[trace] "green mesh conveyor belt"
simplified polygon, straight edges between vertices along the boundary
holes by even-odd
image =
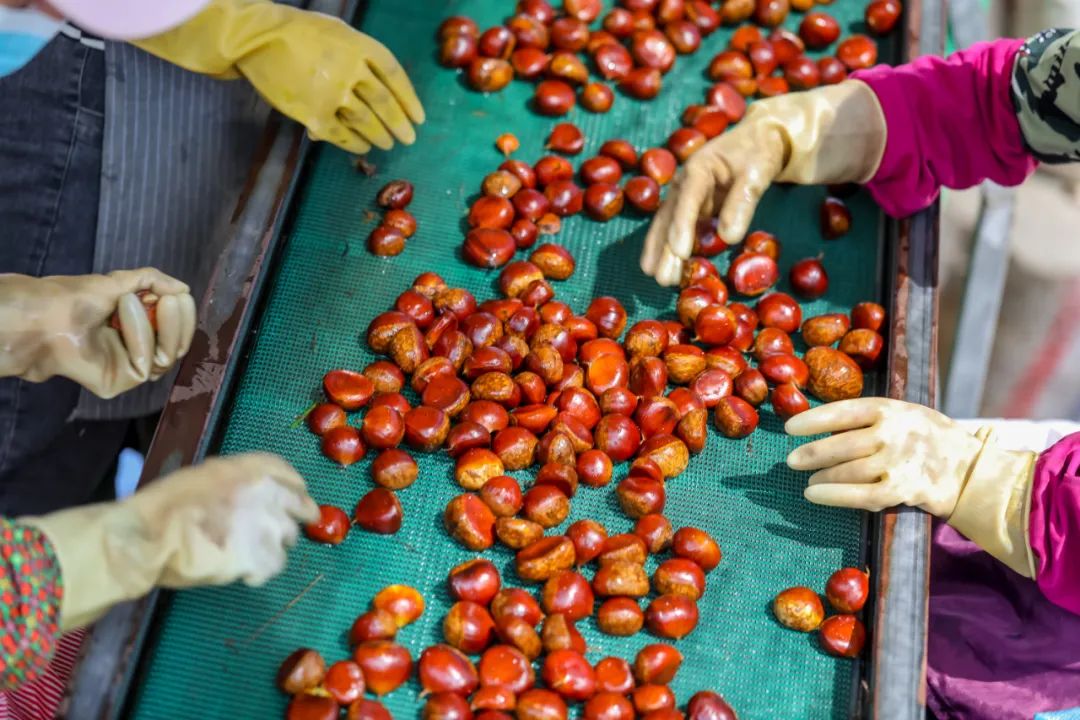
[[[535,162],[553,121],[527,111],[532,86],[520,82],[489,98],[466,89],[455,73],[437,66],[432,36],[442,16],[467,13],[484,27],[498,22],[512,10],[512,0],[461,0],[457,2],[373,0],[360,22],[365,31],[382,40],[402,60],[428,111],[416,145],[370,156],[379,171],[370,179],[356,172],[348,155],[326,146],[318,150],[284,249],[233,405],[225,415],[222,454],[264,449],[282,454],[299,468],[316,500],[350,509],[370,487],[369,458],[344,470],[320,456],[317,439],[292,421],[311,401],[325,370],[341,367],[361,369],[374,358],[360,340],[371,317],[391,307],[396,296],[422,271],[434,270],[483,299],[492,296],[497,274],[466,266],[459,258],[463,216],[484,175],[501,162],[492,142],[500,132],[514,131],[523,143],[517,157]],[[724,562],[709,577],[698,630],[678,644],[687,659],[673,686],[681,703],[704,687],[724,692],[743,718],[798,720],[848,716],[853,689],[852,663],[824,656],[811,637],[782,629],[770,618],[769,601],[779,589],[800,583],[820,589],[832,569],[861,560],[862,515],[810,506],[800,496],[805,477],[787,470],[782,459],[795,445],[771,411],[763,410],[761,428],[746,440],[727,440],[711,429],[708,446],[669,487],[667,513],[677,524],[704,527],[720,540]],[[272,679],[280,660],[299,645],[317,648],[329,661],[348,658],[347,629],[378,589],[393,582],[417,586],[429,602],[423,618],[398,636],[414,654],[441,640],[441,620],[450,603],[443,583],[449,567],[474,556],[448,538],[441,525],[442,508],[460,490],[452,480],[450,458],[443,454],[419,456],[421,479],[399,494],[407,516],[401,532],[388,538],[355,531],[339,547],[323,547],[303,538],[290,555],[286,572],[259,590],[238,586],[178,593],[165,611],[133,700],[133,716],[141,718],[279,718],[286,703]],[[828,298],[805,305],[807,315],[846,310],[876,293],[881,215],[863,195],[851,200],[855,230],[842,240],[824,243],[816,223],[822,188],[773,188],[759,210],[753,227],[774,231],[784,242],[783,273],[796,259],[822,253],[832,281]],[[671,313],[676,295],[641,275],[636,265],[647,221],[624,216],[605,225],[575,216],[558,237],[579,259],[575,276],[557,286],[557,296],[582,313],[590,297],[610,294],[620,299],[634,320]],[[568,117],[586,132],[588,158],[606,138],[627,137],[639,147],[660,144],[676,126],[683,106],[700,101],[708,83],[702,73],[712,55],[726,45],[729,30],[708,37],[697,55],[680,58],[657,101],[642,104],[619,95],[610,114],[592,115],[577,109]],[[413,181],[419,232],[397,258],[379,259],[365,252],[365,239],[375,222],[373,195],[387,180],[401,177]],[[629,531],[632,523],[618,510],[613,485],[603,489],[584,488],[574,500],[571,519],[597,518],[613,532]],[[644,632],[624,640],[601,635],[591,619],[581,624],[593,661],[611,653],[631,659],[652,638]],[[418,686],[413,681],[384,699],[398,719],[416,716]],[[839,0],[828,8],[847,31],[861,26],[862,0]],[[494,549],[485,554],[504,569],[507,583],[517,584],[509,551]]]

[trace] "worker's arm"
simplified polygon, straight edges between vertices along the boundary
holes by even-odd
[[[185,284],[149,267],[140,270],[118,271],[105,275],[32,277],[12,274],[0,275],[0,377],[17,377],[37,383],[57,375],[69,378],[102,398],[112,397],[165,374],[188,351],[195,328],[195,304]],[[144,292],[156,298],[153,308],[154,323],[139,297]]]
[[[799,436],[833,433],[796,449],[788,457],[788,465],[797,470],[814,470],[804,494],[807,499],[820,504],[877,511],[899,505],[918,507],[942,519],[1013,570],[1036,581],[1048,599],[1080,615],[1080,582],[1075,569],[1080,566],[1080,434],[1067,437],[1041,455],[998,448],[987,428],[972,435],[944,415],[919,405],[880,398],[863,398],[824,405],[794,416],[784,425],[788,433]]]
[[[424,110],[403,68],[385,46],[334,17],[277,4],[269,0],[211,0],[204,11],[184,24],[158,36],[133,42],[140,48],[191,71],[225,78],[243,76],[275,108],[304,125],[313,139],[328,141],[353,153],[365,153],[373,146],[388,150],[395,140],[409,145],[416,139],[413,125],[424,122]]]
[[[930,205],[943,187],[966,188],[988,179],[1004,185],[1020,184],[1039,162],[1064,162],[1080,159],[1080,78],[1074,69],[1080,62],[1080,32],[1057,30],[1045,32],[1027,41],[1008,39],[978,44],[944,59],[926,56],[899,67],[880,66],[857,73],[840,85],[755,102],[739,125],[709,142],[689,159],[650,226],[640,265],[662,284],[675,284],[693,246],[698,217],[718,216],[718,232],[729,245],[741,241],[763,192],[774,182],[817,183],[862,182],[888,214],[901,217]]]
[[[92,505],[14,521],[0,517],[0,689],[12,689],[36,677],[47,667],[61,633],[92,623],[115,604],[140,597],[156,586],[175,588],[224,584],[239,580],[251,585],[261,584],[284,568],[286,551],[298,538],[298,523],[316,521],[319,510],[306,491],[304,481],[288,463],[273,455],[255,453],[209,460],[198,466],[182,469],[154,483],[124,501]]]

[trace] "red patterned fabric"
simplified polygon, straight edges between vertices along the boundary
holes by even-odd
[[[16,690],[0,692],[0,720],[52,720],[55,716],[76,663],[86,633],[83,629],[63,635],[58,642],[56,651],[49,665],[38,679],[24,684]]]

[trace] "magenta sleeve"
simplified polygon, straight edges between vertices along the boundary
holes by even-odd
[[[1054,603],[1076,614],[1080,614],[1080,432],[1064,438],[1041,454],[1036,463],[1032,489],[1029,536],[1035,562],[1037,583],[1044,595]]]
[[[852,75],[870,86],[879,99],[885,116],[888,134],[885,151],[877,172],[867,186],[873,197],[890,216],[902,217],[931,205],[942,187],[968,188],[988,179],[1003,185],[1019,185],[1034,169],[1037,163],[1024,146],[1009,88],[1014,60],[1024,40],[1006,39],[977,45],[944,58],[927,56],[898,67],[878,66]]]

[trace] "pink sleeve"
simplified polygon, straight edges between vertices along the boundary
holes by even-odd
[[[1043,453],[1037,460],[1032,491],[1029,535],[1036,566],[1036,577],[1039,588],[1048,599],[1075,614],[1080,614],[1080,432],[1065,437]]]
[[[945,58],[926,56],[899,67],[878,66],[852,75],[870,86],[879,99],[886,119],[888,138],[880,167],[867,186],[873,197],[890,216],[902,217],[931,205],[942,187],[968,188],[988,179],[1006,186],[1019,184],[1035,169],[1036,161],[1025,148],[1009,91],[1014,59],[1024,40],[1006,39],[976,45]]]

